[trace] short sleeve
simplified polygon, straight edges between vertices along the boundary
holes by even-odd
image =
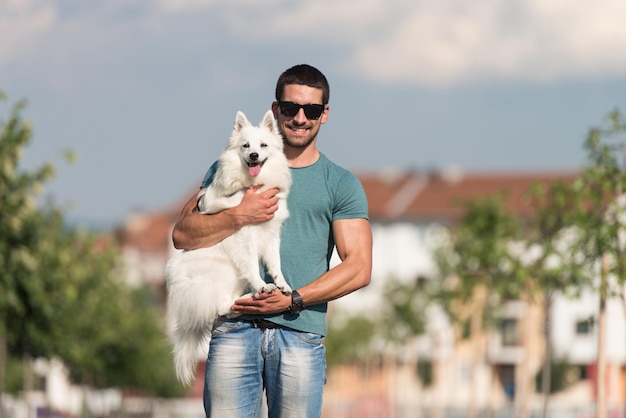
[[[216,161],[211,166],[205,175],[200,187],[202,189],[207,187],[212,183],[218,168],[219,163],[220,162]]]
[[[342,175],[338,177],[336,186],[335,201],[333,212],[333,220],[360,218],[368,219],[368,201],[363,186],[356,176],[345,170]]]

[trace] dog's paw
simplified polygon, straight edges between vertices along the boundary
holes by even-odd
[[[274,283],[279,290],[284,294],[289,296],[292,292],[292,288],[288,285],[284,277],[280,276],[274,279]]]
[[[277,286],[271,283],[269,283],[265,285],[258,290],[259,293],[270,293],[277,289]]]
[[[277,285],[277,287],[283,294],[288,295],[292,294],[292,289],[289,285],[285,283],[284,285]]]

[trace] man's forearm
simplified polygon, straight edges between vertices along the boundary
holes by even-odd
[[[209,247],[216,244],[236,232],[245,225],[253,225],[263,223],[273,218],[278,206],[277,189],[271,189],[258,194],[255,187],[246,191],[242,201],[239,205],[211,215],[206,215],[197,211],[197,198],[192,198],[186,203],[174,227],[172,238],[175,248],[188,250]]]
[[[174,227],[172,237],[174,247],[178,249],[190,250],[200,248],[210,247],[236,232],[240,227],[235,217],[230,214],[229,211],[223,211],[216,214],[206,215],[195,211],[180,217]]]

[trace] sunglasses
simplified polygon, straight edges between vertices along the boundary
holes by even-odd
[[[279,108],[282,115],[286,117],[295,117],[301,108],[302,108],[307,119],[311,120],[315,120],[319,119],[323,112],[326,105],[320,104],[307,104],[303,105],[292,102],[284,101],[278,101]]]

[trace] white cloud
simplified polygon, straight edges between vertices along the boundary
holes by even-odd
[[[200,11],[206,9],[211,6],[214,1],[210,0],[158,0],[157,5],[158,9],[166,13],[187,13]]]
[[[0,63],[13,61],[36,50],[41,39],[45,37],[54,26],[57,19],[57,11],[53,4],[45,1],[41,2],[34,0],[8,0],[0,3]]]
[[[573,2],[565,0],[534,0],[530,1],[492,0],[474,1],[468,8],[463,1],[441,3],[436,0],[416,3],[413,10],[394,26],[387,36],[356,46],[353,53],[344,64],[344,68],[356,67],[366,72],[368,78],[385,82],[404,82],[445,84],[493,78],[525,80],[550,80],[558,78],[588,77],[626,74],[626,13],[626,3],[619,0],[602,0],[594,2]]]
[[[368,0],[297,2],[282,0],[259,3],[240,0],[223,9],[224,21],[236,37],[280,41],[290,45],[305,41],[327,45],[329,51],[342,50],[344,59],[337,64],[343,71],[381,83],[439,84],[443,85],[491,79],[546,81],[562,78],[586,78],[626,75],[626,3],[622,0],[606,0],[573,2],[565,0],[476,0],[470,3],[464,0],[424,0],[412,2],[401,0]]]
[[[626,3],[622,0],[571,1],[567,0],[436,0],[358,0],[299,2],[288,0],[181,0],[141,1],[132,5],[122,0],[107,2],[108,6],[84,7],[60,18],[54,1],[10,0],[0,7],[0,66],[29,56],[52,55],[50,47],[55,47],[64,59],[78,61],[92,42],[104,51],[118,51],[121,58],[139,51],[136,41],[133,52],[125,52],[138,37],[145,40],[145,46],[153,47],[155,38],[172,39],[172,44],[189,45],[200,39],[213,39],[219,51],[219,41],[249,46],[264,43],[275,49],[277,54],[307,54],[307,46],[316,45],[316,51],[327,50],[325,57],[338,62],[324,63],[325,69],[333,66],[348,74],[378,83],[446,85],[494,79],[544,81],[568,78],[595,78],[626,75]],[[189,54],[207,54],[206,50],[190,48]],[[189,31],[190,26],[194,28],[193,38]]]

